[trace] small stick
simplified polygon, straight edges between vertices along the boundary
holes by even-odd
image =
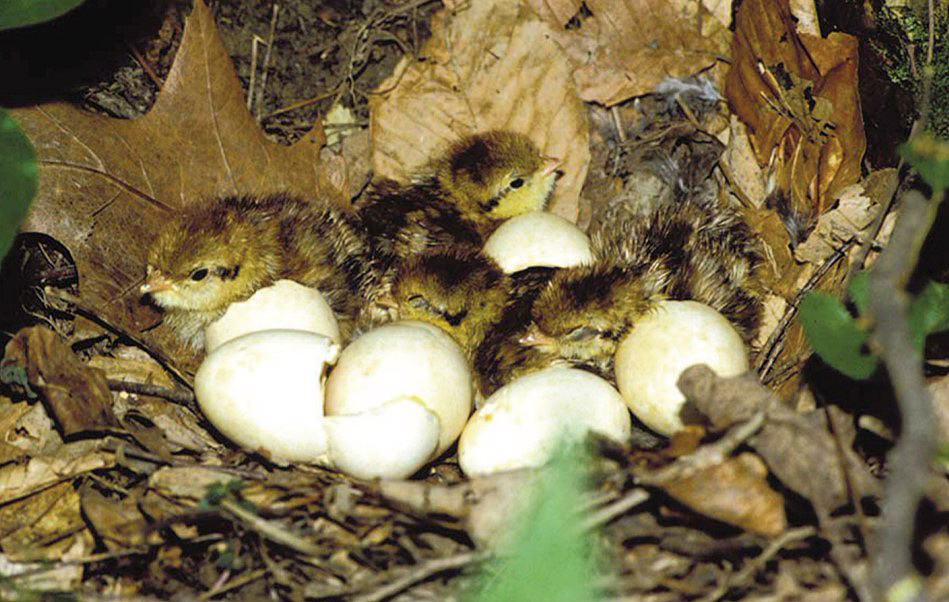
[[[438,573],[462,568],[485,561],[491,556],[485,551],[473,551],[443,558],[433,559],[415,566],[415,568],[401,577],[394,580],[371,592],[352,598],[352,602],[379,602],[407,589],[417,583],[425,580]]]
[[[250,71],[250,76],[247,95],[247,111],[253,113],[253,102],[255,94],[254,93],[257,67],[258,53],[258,48],[259,44],[264,43],[263,39],[255,34],[252,38],[252,51]]]
[[[260,88],[257,95],[255,111],[255,117],[258,122],[260,121],[260,112],[263,101],[263,96],[266,85],[270,59],[272,51],[275,32],[279,10],[279,5],[274,2],[270,29],[267,44],[267,49],[265,53],[262,68],[261,81]]]
[[[108,379],[107,383],[110,390],[158,397],[181,404],[185,404],[192,403],[195,399],[193,393],[189,390],[163,387],[158,385],[148,384],[128,381]]]

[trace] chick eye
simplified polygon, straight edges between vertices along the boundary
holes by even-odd
[[[428,309],[431,305],[420,295],[413,295],[408,298],[408,303],[413,307],[417,309]]]
[[[509,183],[509,187],[513,189],[517,189],[521,188],[524,184],[524,179],[519,177],[512,179]]]
[[[197,282],[202,280],[209,274],[208,269],[203,268],[199,268],[192,271],[190,275],[190,279]]]
[[[594,328],[586,326],[576,328],[562,337],[567,341],[576,342],[588,338],[594,337],[603,333]]]

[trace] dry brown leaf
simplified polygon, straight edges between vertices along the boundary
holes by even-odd
[[[380,492],[393,502],[410,507],[415,512],[450,516],[463,520],[469,536],[477,542],[490,546],[498,545],[508,536],[511,525],[511,517],[522,515],[529,507],[531,499],[527,493],[533,490],[538,481],[540,471],[536,469],[520,469],[470,479],[466,482],[449,486],[423,482],[391,480],[379,482]]]
[[[687,398],[710,420],[715,428],[722,429],[749,418],[760,409],[766,412],[765,425],[748,440],[749,445],[762,457],[770,469],[783,483],[809,500],[819,512],[830,512],[851,500],[849,484],[854,484],[856,498],[879,493],[879,484],[852,449],[838,445],[816,412],[805,415],[795,413],[750,375],[719,379],[706,365],[689,367],[679,378],[678,385]],[[850,478],[844,478],[844,464]]]
[[[54,597],[65,592],[74,592],[78,590],[83,579],[84,563],[79,561],[88,556],[95,544],[85,531],[84,531],[66,540],[70,547],[56,558],[59,562],[53,565],[46,561],[20,563],[11,561],[5,554],[0,554],[0,576],[4,577],[0,585],[4,585],[1,591],[14,597],[6,599],[20,599],[36,595],[35,592],[55,592]]]
[[[99,449],[104,445],[103,441],[82,440],[66,444],[44,455],[35,455],[24,463],[5,466],[0,469],[0,504],[23,497],[57,483],[63,482],[85,473],[115,465],[114,453]]]
[[[454,140],[467,134],[492,129],[506,129],[526,133],[545,155],[563,159],[562,172],[549,209],[571,220],[576,220],[578,199],[590,159],[585,113],[574,86],[569,61],[553,39],[553,30],[524,5],[498,0],[462,3],[460,7],[444,9],[432,18],[432,36],[421,51],[419,59],[403,58],[392,76],[382,83],[370,100],[373,168],[376,175],[403,180]]]
[[[805,230],[829,206],[843,188],[856,182],[860,174],[860,164],[866,145],[857,87],[857,40],[851,36],[835,32],[824,38],[798,32],[787,1],[749,0],[739,6],[730,68],[726,80],[726,96],[732,109],[751,128],[753,144],[759,165],[769,165],[774,172],[779,190],[789,199],[791,211],[802,220]]]
[[[0,507],[0,548],[13,561],[58,560],[72,543],[68,536],[84,530],[85,524],[80,511],[79,496],[71,482],[63,482]]]
[[[787,527],[783,498],[766,484],[767,469],[755,454],[745,453],[692,475],[661,485],[662,489],[673,498],[701,514],[763,536],[777,536]]]
[[[557,33],[557,39],[577,66],[575,77],[582,99],[609,106],[651,92],[664,78],[690,76],[707,70],[728,54],[731,37],[728,27],[730,21],[731,3],[727,1],[701,2],[696,0],[588,0],[585,4],[592,16],[580,17],[579,28],[564,29],[566,6],[543,0],[527,0],[528,4],[549,21]],[[574,16],[579,8],[579,3],[570,17]]]
[[[80,499],[82,511],[101,541],[102,541],[110,551],[140,545],[146,541],[147,525],[144,515],[139,510],[134,496],[128,496],[121,499],[106,497],[90,485],[82,488]],[[152,532],[148,538],[151,543],[156,543],[161,541],[157,534]]]
[[[218,37],[212,15],[201,0],[197,0],[187,20],[181,46],[155,105],[144,117],[132,120],[114,119],[88,113],[62,102],[11,111],[36,148],[40,167],[39,189],[23,231],[39,231],[53,236],[70,250],[77,265],[82,299],[108,321],[135,331],[154,322],[156,316],[140,303],[137,287],[144,275],[145,252],[157,228],[179,207],[223,194],[260,194],[282,190],[302,195],[333,195],[318,158],[324,135],[319,125],[290,148],[269,142],[245,108],[243,95],[229,58]],[[172,349],[173,337],[160,331],[155,334]]]
[[[112,412],[112,402],[105,375],[99,370],[85,366],[57,334],[43,327],[29,327],[18,332],[6,345],[3,361],[4,367],[15,363],[24,369],[31,387],[43,397],[52,416],[65,436],[87,431],[93,431],[118,427],[118,422]]]

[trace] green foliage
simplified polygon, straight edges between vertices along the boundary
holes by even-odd
[[[877,358],[866,351],[864,346],[869,338],[869,333],[864,320],[855,319],[838,299],[824,293],[812,292],[803,299],[799,308],[799,317],[809,344],[826,363],[845,375],[855,379],[864,379],[873,374],[877,365]],[[927,335],[949,330],[949,285],[930,281],[910,304],[908,317],[913,345],[921,351]],[[848,289],[849,296],[861,317],[866,315],[868,302],[868,274],[864,271],[855,275]]]
[[[799,308],[799,317],[806,337],[813,350],[830,366],[853,379],[866,379],[872,375],[877,365],[877,358],[863,350],[869,336],[868,332],[856,322],[839,300],[823,292],[810,292],[801,302]]]
[[[251,511],[257,510],[252,505],[241,497],[241,491],[243,487],[243,481],[240,479],[233,479],[226,482],[217,482],[207,487],[204,497],[199,501],[196,508],[200,511],[217,510],[223,500],[227,499],[236,500],[241,506]]]
[[[0,260],[7,253],[19,226],[27,214],[30,202],[35,194],[37,187],[37,167],[34,150],[30,142],[7,112],[0,109]]]
[[[920,175],[936,192],[949,188],[949,142],[936,139],[930,133],[926,132],[900,146],[900,153],[916,170]]]
[[[51,20],[79,6],[85,0],[1,0],[0,5],[0,31],[7,29],[22,27],[36,24]]]
[[[509,555],[502,556],[482,577],[480,590],[472,597],[466,598],[466,602],[591,602],[597,599],[592,582],[595,575],[588,538],[582,530],[578,510],[581,506],[584,485],[580,469],[579,452],[562,453],[553,461],[540,485],[534,493],[536,499],[516,532]]]

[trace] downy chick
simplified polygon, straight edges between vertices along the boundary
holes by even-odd
[[[756,273],[762,261],[760,243],[739,213],[732,209],[718,205],[712,196],[695,194],[680,201],[660,205],[644,217],[633,208],[620,205],[611,208],[591,222],[589,233],[594,254],[598,261],[614,263],[623,266],[652,266],[668,273],[668,280],[661,291],[666,297],[675,300],[695,300],[708,304],[729,319],[748,344],[753,340],[760,322],[760,286]]]
[[[610,220],[597,222],[591,228],[596,264],[560,270],[537,295],[520,325],[512,320],[475,353],[484,395],[519,375],[559,363],[588,369],[612,381],[613,356],[618,345],[630,328],[661,299],[694,300],[706,303],[728,318],[748,343],[754,338],[759,322],[760,301],[754,273],[761,260],[753,234],[737,213],[718,209],[709,204],[687,200],[677,204],[662,205],[645,217],[633,211],[615,211]]]
[[[381,282],[389,283],[400,261],[426,249],[457,245],[481,246],[486,238],[504,219],[529,211],[545,208],[556,181],[559,162],[544,157],[526,135],[508,131],[490,131],[465,137],[454,144],[441,156],[433,160],[404,184],[385,179],[373,183],[365,200],[357,209],[368,234],[374,259],[382,273]]]
[[[495,263],[474,247],[456,247],[431,250],[408,259],[400,267],[393,281],[391,296],[400,318],[426,321],[444,330],[458,342],[467,354],[471,355],[488,331],[500,318],[510,291],[510,280]]]
[[[649,311],[660,298],[667,274],[661,270],[652,271],[602,263],[558,270],[536,289],[522,296],[519,303],[515,303],[477,351],[475,365],[483,395],[488,395],[499,387],[522,375],[555,365],[561,365],[585,368],[611,380],[612,358],[619,341],[637,318]]]
[[[374,276],[370,267],[366,243],[353,216],[322,201],[308,201],[283,195],[262,197],[228,197],[185,209],[162,229],[148,252],[145,284],[139,290],[150,295],[154,303],[165,310],[165,321],[182,341],[197,349],[203,347],[204,328],[223,314],[229,304],[246,299],[258,289],[285,277],[319,290],[337,315],[343,337],[347,337],[367,291],[374,289]]]

